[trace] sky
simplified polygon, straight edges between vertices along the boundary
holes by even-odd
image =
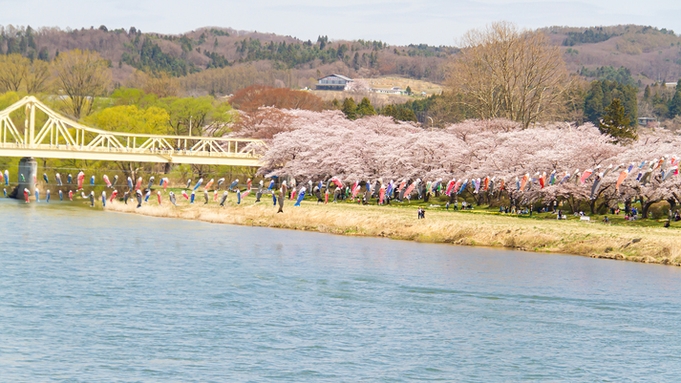
[[[316,40],[318,35],[326,35],[331,40],[355,39],[380,40],[395,45],[426,43],[432,45],[459,45],[462,34],[471,29],[482,28],[496,21],[510,21],[522,28],[532,29],[549,26],[601,26],[621,24],[649,25],[681,33],[681,0],[649,0],[645,1],[615,0],[581,1],[561,0],[528,0],[520,1],[504,0],[468,1],[446,0],[337,0],[332,2],[320,0],[59,0],[0,0],[0,25],[43,27],[78,28],[105,25],[110,29],[135,27],[145,32],[177,34],[208,26],[229,27],[239,30],[264,32],[293,36],[305,40]]]

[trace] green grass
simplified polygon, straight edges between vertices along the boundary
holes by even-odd
[[[432,197],[428,203],[421,200],[397,202],[393,199],[389,205],[377,206],[375,198],[368,205],[388,212],[392,210],[400,212],[407,210],[413,210],[414,218],[416,214],[416,209],[420,207],[426,209],[426,218],[429,212],[438,212],[442,214],[448,214],[466,216],[484,215],[513,218],[523,222],[528,220],[547,221],[557,221],[555,213],[544,213],[522,214],[500,213],[498,207],[492,207],[485,205],[476,206],[472,209],[460,210],[455,210],[451,207],[447,210],[443,201]],[[624,214],[622,211],[619,215],[607,214],[590,215],[591,222],[582,222],[579,217],[566,212],[567,222],[579,222],[584,225],[636,227],[663,227],[666,219],[639,219],[632,221],[624,220]],[[185,201],[181,194],[185,190],[189,195],[193,189],[169,187],[163,195],[164,204],[168,199],[167,192],[172,191],[176,194],[178,201]],[[329,205],[340,206],[361,206],[355,201],[346,200],[333,203],[331,195]],[[255,203],[255,191],[252,191],[242,202],[243,206]],[[195,205],[203,205],[203,191],[201,187],[196,193],[196,200]],[[264,194],[261,200],[263,205],[272,204],[271,194]],[[316,204],[316,197],[307,195],[303,204]],[[155,193],[159,190],[155,184],[150,200],[155,204],[156,198]],[[671,222],[670,229],[681,229],[681,222]],[[234,192],[229,192],[229,204],[233,204],[236,198]],[[287,198],[286,203],[287,207],[291,208],[294,202]],[[213,204],[213,191],[209,191],[210,204]],[[104,189],[100,187],[95,193],[98,197]],[[609,217],[610,223],[603,223],[604,216]],[[124,193],[120,192],[118,197],[121,201]],[[219,198],[222,198],[223,188],[219,193]],[[134,193],[129,197],[134,201]],[[109,195],[110,189],[105,189]]]
[[[550,212],[542,213],[522,214],[500,213],[498,207],[491,207],[487,205],[474,206],[474,209],[456,210],[450,206],[449,211],[445,207],[446,202],[435,199],[431,199],[428,203],[422,200],[398,202],[393,200],[389,205],[385,205],[384,208],[409,209],[416,209],[420,207],[426,209],[426,211],[437,211],[454,214],[480,214],[498,216],[511,217],[523,220],[557,220],[556,215]],[[611,214],[605,214],[587,215],[591,218],[589,222],[582,222],[586,224],[608,225],[617,226],[640,227],[662,227],[667,219],[642,219],[640,213],[637,220],[624,220],[625,214],[621,211],[619,215]],[[579,216],[575,216],[571,213],[566,213],[563,207],[564,213],[567,217],[566,221],[576,221],[581,222]],[[672,222],[670,224],[670,228],[681,228],[681,222]],[[338,204],[353,204],[357,205],[357,202],[346,201],[338,202]],[[606,216],[610,219],[609,223],[602,222]],[[368,204],[376,206],[375,202]],[[641,211],[640,206],[635,206]]]

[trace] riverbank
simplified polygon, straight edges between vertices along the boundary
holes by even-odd
[[[608,225],[596,222],[570,221],[560,221],[553,219],[529,219],[478,212],[457,212],[437,210],[427,210],[426,219],[417,220],[415,209],[380,206],[364,206],[346,203],[321,205],[306,201],[299,207],[294,207],[288,200],[283,214],[276,214],[277,209],[267,202],[252,205],[250,201],[246,204],[220,207],[214,204],[185,204],[175,207],[167,203],[163,205],[147,204],[137,210],[133,201],[126,205],[118,201],[107,205],[106,210],[157,217],[196,220],[207,222],[313,231],[332,234],[381,237],[422,242],[503,248],[546,253],[558,253],[610,259],[681,266],[681,238],[677,229],[650,227]]]

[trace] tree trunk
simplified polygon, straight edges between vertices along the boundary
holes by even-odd
[[[572,213],[574,213],[576,212],[575,207],[574,196],[571,196],[566,199],[570,207]]]
[[[669,215],[671,216],[673,211],[676,209],[676,199],[674,198],[673,198],[666,199],[670,206],[669,209]]]
[[[645,205],[642,201],[642,209],[641,214],[642,212],[642,218],[646,219],[647,217],[648,219],[649,211],[650,207],[654,204],[661,201],[661,199],[656,199],[658,200],[649,200],[645,202]]]
[[[475,201],[476,199],[476,206],[480,206],[482,204],[483,200],[484,197],[482,193],[480,193],[476,196]]]

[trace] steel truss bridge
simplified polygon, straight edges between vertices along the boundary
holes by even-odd
[[[259,166],[260,154],[267,148],[262,140],[250,139],[140,134],[107,131],[84,126],[53,111],[33,96],[28,96],[0,112],[0,157],[25,157],[114,161],[241,166]],[[24,117],[24,126],[14,123]],[[41,126],[36,126],[36,112],[40,120]]]

